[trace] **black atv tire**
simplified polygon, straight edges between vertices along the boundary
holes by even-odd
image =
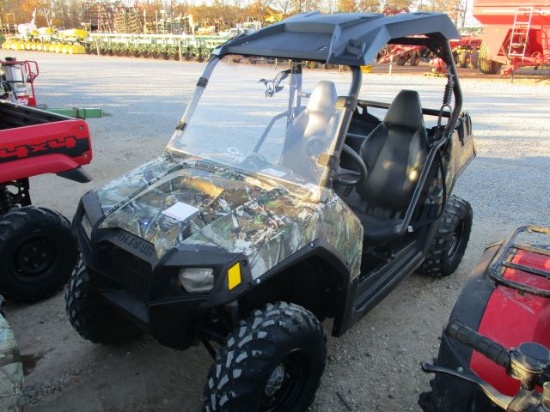
[[[468,66],[469,61],[470,57],[470,53],[466,51],[464,51],[459,54],[458,62],[460,68],[467,68]]]
[[[134,324],[119,313],[106,301],[101,297],[93,283],[83,261],[80,260],[74,271],[65,294],[66,308],[70,323],[77,332],[85,339],[97,344],[113,345],[131,341],[141,334],[141,330]]]
[[[420,61],[420,57],[419,53],[415,51],[416,52],[412,52],[410,57],[409,62],[410,66],[414,67],[418,65]]]
[[[470,236],[473,220],[473,212],[470,203],[456,196],[451,196],[448,200],[446,207],[440,219],[440,225],[431,246],[425,261],[420,268],[418,272],[435,277],[445,277],[451,275],[456,269],[460,263],[465,252]]]
[[[49,297],[59,290],[66,284],[77,261],[79,254],[78,244],[76,238],[71,231],[69,220],[60,213],[46,208],[33,206],[28,206],[9,212],[0,218],[0,292],[6,296],[17,300],[29,302]]]
[[[479,51],[478,63],[480,71],[485,74],[491,74],[493,75],[499,73],[502,66],[502,63],[494,61],[489,59],[489,54],[486,43],[482,42]]]
[[[204,411],[211,412],[218,411],[242,411],[252,412],[263,411],[296,412],[306,411],[313,400],[325,367],[326,349],[326,338],[321,324],[311,312],[297,305],[280,302],[275,304],[269,304],[262,310],[255,310],[247,321],[241,321],[240,326],[230,334],[226,345],[219,350],[215,361],[208,374],[207,382],[203,390]]]
[[[398,66],[404,66],[407,61],[408,61],[409,57],[408,55],[401,55],[397,57],[396,64]]]

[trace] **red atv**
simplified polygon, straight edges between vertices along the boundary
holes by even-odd
[[[550,411],[550,372],[550,353],[547,348],[550,344],[550,227],[525,226],[518,228],[505,243],[489,246],[477,265],[472,277],[461,293],[450,316],[450,322],[443,334],[436,366],[424,364],[423,370],[438,373],[431,383],[432,391],[420,395],[419,404],[425,412],[446,411]],[[543,395],[539,393],[544,386]]]
[[[0,61],[2,71],[0,75],[0,293],[8,297],[26,301],[32,301],[50,296],[66,283],[73,269],[79,254],[77,242],[71,231],[69,220],[56,211],[32,205],[29,189],[29,177],[51,172],[78,182],[89,182],[92,178],[80,167],[91,162],[92,156],[89,130],[85,121],[37,109],[34,95],[33,80],[38,74],[38,67],[35,62],[10,60]]]

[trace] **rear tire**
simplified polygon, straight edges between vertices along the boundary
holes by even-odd
[[[124,318],[106,301],[102,297],[95,287],[83,261],[81,259],[74,271],[65,295],[66,309],[71,325],[83,338],[95,343],[108,345],[124,343],[132,340],[141,334],[141,330],[129,320]]]
[[[59,213],[46,208],[31,206],[27,206],[7,213],[0,218],[0,292],[7,297],[23,301],[33,301],[49,297],[59,290],[66,284],[77,261],[79,253],[77,241],[70,228],[70,221]]]
[[[416,52],[412,52],[409,62],[410,66],[414,67],[418,65],[420,61],[420,57],[418,52],[414,51]]]
[[[402,55],[398,56],[396,63],[397,66],[404,66],[407,61],[409,57],[408,55]]]
[[[445,277],[451,275],[456,269],[460,263],[465,252],[469,239],[473,222],[473,212],[470,203],[456,196],[451,196],[448,201],[445,209],[440,219],[440,225],[431,246],[425,261],[420,268],[418,272],[435,277]]]
[[[503,64],[489,59],[489,53],[486,44],[483,42],[480,47],[479,52],[478,62],[480,71],[485,74],[498,74]]]
[[[240,325],[229,337],[226,346],[219,350],[214,364],[209,371],[203,394],[204,410],[208,412],[218,411],[245,412],[267,411],[292,412],[306,411],[313,400],[325,367],[326,347],[326,338],[321,325],[313,314],[300,306],[281,302],[273,305],[269,304],[262,310],[255,310],[247,321],[242,321]]]
[[[459,67],[463,68],[467,68],[470,56],[470,53],[466,51],[460,52],[458,61],[459,63]]]

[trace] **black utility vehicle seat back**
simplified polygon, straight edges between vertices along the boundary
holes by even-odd
[[[378,209],[385,211],[384,218],[374,216],[364,221],[365,231],[365,237],[374,241],[381,241],[396,234],[402,222],[400,217],[407,208],[425,163],[427,152],[427,137],[419,95],[416,91],[408,90],[401,90],[390,106],[383,121],[370,133],[360,147],[360,155],[364,161],[368,171],[367,178],[356,187],[357,191],[367,205],[367,210]]]
[[[286,136],[284,156],[282,160],[282,164],[290,168],[307,177],[311,174],[308,170],[316,159],[312,159],[307,152],[308,142],[312,137],[320,138],[329,138],[334,122],[335,106],[337,98],[337,93],[336,88],[333,82],[323,80],[316,84],[308,100],[306,108],[297,116],[287,130]]]

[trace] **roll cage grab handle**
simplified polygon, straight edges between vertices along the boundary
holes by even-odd
[[[435,159],[439,152],[447,143],[454,132],[455,125],[457,124],[462,105],[462,96],[459,82],[456,73],[456,68],[449,43],[446,39],[443,43],[442,57],[448,67],[447,74],[447,82],[445,89],[442,105],[439,112],[438,123],[438,129],[436,133],[435,139],[429,147],[428,157],[412,196],[411,200],[404,216],[399,232],[400,235],[408,228],[414,212],[419,201],[423,190],[429,179]],[[449,118],[444,128],[442,128],[441,121],[444,116],[445,107],[449,109]],[[442,205],[446,204],[448,191],[444,190]],[[454,94],[454,108],[452,107],[451,101]]]
[[[462,108],[462,93],[456,72],[456,67],[449,42],[445,40],[443,43],[443,49],[441,52],[441,56],[447,65],[447,84],[445,88],[444,96],[438,121],[438,126],[441,126],[441,118],[443,117],[444,109],[448,108],[450,112],[449,119],[443,131],[443,136],[447,136],[452,133],[457,122]],[[451,102],[454,95],[454,108],[452,107]],[[438,55],[440,54],[436,51],[435,51]]]

